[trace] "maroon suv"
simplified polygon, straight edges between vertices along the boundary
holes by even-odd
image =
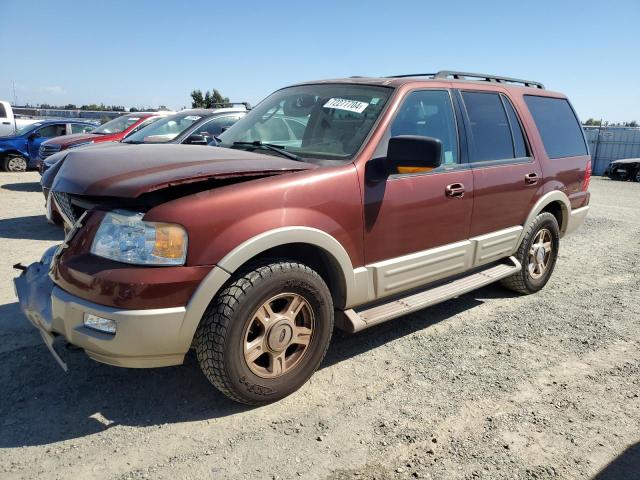
[[[546,285],[557,261],[559,239],[581,225],[589,209],[590,156],[578,119],[566,96],[548,91],[539,83],[502,77],[452,72],[382,78],[350,78],[300,84],[277,91],[219,137],[219,148],[172,145],[135,145],[71,151],[54,182],[52,194],[70,229],[63,245],[50,250],[15,281],[22,309],[43,336],[57,360],[67,368],[52,346],[54,336],[61,335],[99,362],[128,367],[154,367],[181,364],[190,348],[194,348],[203,372],[213,384],[232,399],[253,405],[278,400],[299,388],[318,367],[328,348],[334,325],[353,333],[500,280],[510,289],[529,295]]]

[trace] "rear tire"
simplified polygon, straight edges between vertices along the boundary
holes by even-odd
[[[638,168],[635,173],[634,177],[633,177],[636,182],[640,182],[640,168]]]
[[[205,313],[196,333],[195,343],[197,356],[201,369],[209,381],[224,394],[235,401],[251,405],[267,404],[284,398],[298,389],[310,378],[322,361],[329,345],[333,327],[333,305],[331,295],[324,281],[314,270],[300,263],[283,260],[273,260],[252,266],[235,277],[214,299]]]
[[[555,216],[547,212],[543,212],[537,216],[533,223],[527,230],[515,256],[522,266],[520,271],[502,280],[501,283],[508,289],[524,294],[532,294],[542,289],[548,281],[554,269],[557,258],[559,246],[559,228]]]
[[[3,161],[3,167],[4,171],[11,172],[22,172],[26,171],[28,164],[26,158],[21,155],[8,154],[10,155],[6,155]]]

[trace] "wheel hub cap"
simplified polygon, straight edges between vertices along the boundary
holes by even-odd
[[[275,378],[287,373],[298,365],[309,349],[315,326],[315,321],[313,310],[308,302],[303,296],[296,293],[281,293],[265,301],[256,311],[246,325],[244,335],[244,358],[249,369],[256,375],[263,378]]]
[[[293,329],[286,320],[282,320],[272,327],[270,329],[267,338],[267,343],[270,349],[275,352],[282,351],[288,347],[293,337]]]

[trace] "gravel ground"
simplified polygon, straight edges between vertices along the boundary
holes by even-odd
[[[11,284],[13,262],[35,262],[46,247],[61,239],[61,231],[46,224],[37,173],[0,174],[0,249],[6,259],[0,264],[0,411],[0,478],[157,478],[162,479],[199,478],[309,478],[332,479],[442,478],[464,479],[483,478],[640,478],[640,318],[639,289],[640,184],[592,180],[592,209],[582,230],[563,240],[557,268],[547,288],[535,295],[522,298],[495,285],[352,336],[337,333],[321,368],[299,392],[274,405],[251,409],[232,403],[207,384],[192,355],[183,366],[152,370],[126,370],[94,363],[78,351],[64,351],[71,370],[66,375],[54,362],[35,331],[19,313]]]

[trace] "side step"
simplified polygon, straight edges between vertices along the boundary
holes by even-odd
[[[357,332],[370,327],[441,302],[454,298],[509,276],[521,270],[521,264],[514,256],[508,258],[509,264],[499,264],[483,270],[458,279],[449,283],[379,305],[360,310],[350,309],[345,311],[345,326],[348,331]]]

